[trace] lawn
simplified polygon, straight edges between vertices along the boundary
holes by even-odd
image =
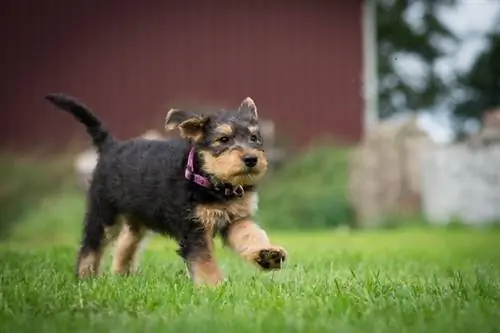
[[[217,288],[194,288],[187,279],[182,263],[174,253],[175,245],[170,241],[155,236],[144,251],[140,274],[126,278],[111,276],[107,265],[105,275],[94,280],[76,282],[73,273],[77,235],[36,242],[21,238],[0,244],[0,332],[221,332],[470,332],[500,332],[500,231],[484,231],[407,229],[388,231],[357,232],[337,231],[306,233],[274,232],[270,235],[289,250],[290,259],[285,270],[274,274],[260,273],[220,247],[217,252],[220,264],[228,279],[226,284]]]
[[[155,236],[144,250],[140,274],[126,278],[109,275],[109,256],[102,277],[78,283],[73,276],[80,226],[85,207],[83,193],[72,185],[56,186],[58,178],[73,180],[73,171],[49,165],[43,168],[30,161],[19,164],[0,163],[0,182],[4,191],[0,195],[0,333],[15,332],[121,332],[201,333],[206,332],[268,333],[281,332],[396,332],[454,332],[500,332],[500,230],[430,229],[423,228],[351,232],[346,229],[332,229],[354,219],[345,196],[347,173],[345,152],[314,150],[272,177],[274,183],[287,186],[268,186],[260,198],[260,220],[268,227],[281,228],[270,233],[273,240],[286,248],[290,256],[284,271],[270,274],[260,272],[221,248],[217,249],[218,261],[228,280],[219,288],[194,288],[186,276],[184,266],[175,253],[175,243]],[[291,231],[298,228],[317,230],[304,232]]]

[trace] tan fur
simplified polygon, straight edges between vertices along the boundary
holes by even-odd
[[[231,135],[233,132],[233,128],[228,124],[220,124],[222,125],[218,125],[215,129],[215,133],[216,132],[222,135]]]
[[[268,162],[264,153],[264,152],[255,149],[239,150],[230,150],[216,157],[207,152],[199,152],[204,161],[204,170],[208,173],[212,174],[221,181],[230,183],[233,185],[253,185],[260,181],[268,167]],[[248,154],[252,154],[257,156],[258,162],[254,170],[257,172],[249,174],[244,172],[245,167],[242,161],[242,157]]]
[[[102,251],[97,251],[95,252],[91,252],[80,258],[78,266],[78,275],[80,278],[84,278],[92,276],[96,276],[99,272],[99,268],[102,255]]]
[[[196,254],[196,256],[189,260],[187,264],[189,273],[191,278],[196,285],[217,285],[223,281],[223,276],[218,266],[215,258],[213,238],[211,233],[207,232],[206,235],[206,239],[208,247],[201,252]]]
[[[126,274],[131,272],[136,268],[137,252],[140,244],[146,233],[146,228],[139,228],[136,230],[130,227],[130,221],[124,216],[119,216],[116,221],[112,226],[105,228],[103,244],[100,250],[92,252],[80,259],[78,269],[78,275],[81,277],[93,276],[98,275],[102,256],[107,246],[116,241],[115,248],[115,252],[113,258],[113,272],[117,273]]]
[[[222,207],[220,209],[214,205],[199,205],[196,209],[196,215],[202,223],[204,227],[207,232],[211,232],[215,230],[223,221],[227,220],[227,215],[225,211]]]
[[[119,234],[122,229],[124,222],[125,218],[123,216],[119,216],[116,222],[110,227],[105,228],[105,237],[104,246],[106,246],[110,244],[115,241]]]
[[[219,136],[219,138],[223,137],[224,136],[231,136],[233,133],[233,128],[228,124],[220,124],[222,125],[218,125],[215,129],[215,134],[216,132]],[[212,142],[212,146],[216,147],[221,145],[222,143],[218,140],[214,140],[216,141]]]
[[[287,255],[286,251],[282,247],[271,244],[266,232],[254,222],[248,219],[244,219],[229,225],[225,241],[228,246],[245,260],[262,267],[265,261],[266,267],[264,269],[273,270],[282,268],[283,262]]]
[[[256,194],[252,193],[246,193],[243,197],[235,199],[225,204],[215,204],[199,205],[195,211],[196,216],[204,225],[208,246],[204,253],[200,253],[194,260],[189,262],[189,271],[193,280],[197,283],[216,284],[222,281],[222,275],[217,266],[213,249],[213,237],[216,231],[225,225],[241,219],[250,216],[252,208],[252,197]]]
[[[255,193],[245,193],[242,198],[237,198],[226,203],[210,204],[198,205],[196,211],[196,215],[205,226],[205,227],[208,232],[212,232],[227,223],[233,223],[233,222],[250,216],[252,211],[252,200]]]
[[[123,221],[123,219],[121,216],[114,225],[110,227],[105,228],[104,239],[102,247],[97,251],[92,252],[81,258],[80,257],[78,268],[78,276],[82,278],[99,274],[101,258],[107,245],[108,245],[115,240],[121,229]]]
[[[177,112],[183,112],[182,110],[176,109],[170,109],[167,114],[165,121],[165,127],[166,131],[170,131],[178,127],[181,137],[191,140],[195,142],[200,141],[203,135],[202,131],[203,125],[206,120],[206,118],[200,115],[184,121],[180,123],[172,120],[172,116]]]
[[[131,273],[137,269],[137,253],[139,249],[141,241],[142,241],[146,233],[146,229],[142,227],[138,227],[136,228],[132,227],[130,223],[125,223],[117,239],[115,247],[115,252],[113,258],[112,268],[113,272],[121,274],[127,274]]]
[[[205,119],[203,118],[194,118],[187,120],[182,123],[178,126],[179,128],[180,133],[181,137],[197,142],[201,140],[203,137],[203,130],[202,130]]]
[[[224,240],[226,244],[246,261],[262,266],[262,261],[265,261],[268,265],[267,269],[278,269],[282,267],[282,261],[287,255],[285,250],[281,246],[272,245],[266,232],[255,223],[249,219],[252,214],[253,209],[252,205],[255,193],[247,193],[241,198],[235,199],[225,204],[198,205],[196,212],[196,216],[203,222],[207,235],[215,235],[214,231],[219,230],[226,225],[229,228]]]
[[[196,285],[215,285],[220,284],[223,280],[223,276],[216,262],[213,258],[209,259],[204,259],[198,258],[189,262],[188,270],[192,280]]]
[[[250,220],[244,219],[229,226],[226,242],[228,246],[244,258],[249,261],[255,260],[256,252],[271,246],[267,233],[255,223]]]

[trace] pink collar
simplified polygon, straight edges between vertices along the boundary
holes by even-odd
[[[185,178],[189,180],[191,180],[195,183],[203,187],[208,188],[212,188],[212,185],[208,179],[194,172],[194,154],[195,148],[191,147],[188,157],[187,163],[185,171]]]

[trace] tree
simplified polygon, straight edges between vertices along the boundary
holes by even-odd
[[[478,55],[468,72],[459,79],[459,84],[461,88],[465,93],[465,98],[455,107],[454,114],[460,124],[469,119],[481,119],[485,112],[493,108],[500,107],[500,28],[498,28],[486,36],[488,40],[488,47]],[[495,27],[499,27],[500,21],[500,16],[498,22]]]
[[[377,0],[377,30],[378,52],[379,92],[379,116],[384,119],[398,112],[410,110],[415,111],[434,106],[445,94],[447,88],[445,83],[437,74],[435,68],[436,61],[446,53],[437,45],[442,42],[457,43],[457,38],[446,26],[441,23],[436,14],[439,9],[444,6],[452,6],[456,4],[456,0],[422,0],[418,1],[398,0]],[[423,66],[422,81],[420,85],[415,84],[397,69],[398,59],[405,56],[411,56],[420,60]],[[422,14],[419,26],[414,28],[404,17],[414,6],[420,6]]]

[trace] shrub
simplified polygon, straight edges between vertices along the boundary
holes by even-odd
[[[319,145],[309,150],[290,161],[281,169],[270,176],[259,193],[259,218],[264,226],[271,228],[309,229],[330,227],[351,224],[354,220],[354,212],[347,198],[348,161],[350,150],[346,148],[336,148],[326,145]]]
[[[3,154],[0,157],[0,239],[7,237],[11,228],[35,208],[47,197],[59,191],[63,191],[74,185],[74,181],[68,181],[74,179],[72,166],[67,158],[60,158],[49,161],[31,157],[15,157]]]

